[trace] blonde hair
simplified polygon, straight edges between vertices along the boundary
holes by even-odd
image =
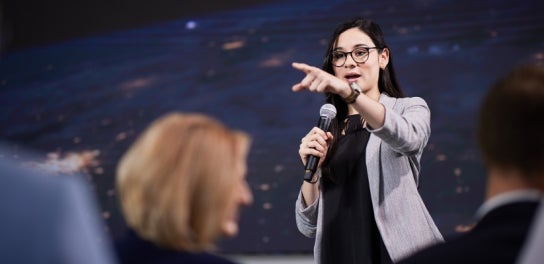
[[[123,213],[128,225],[143,238],[165,247],[189,251],[198,251],[212,249],[215,241],[222,235],[221,222],[226,209],[225,203],[234,186],[237,168],[241,158],[245,164],[250,142],[249,136],[242,132],[229,129],[213,118],[200,114],[170,113],[154,121],[142,134],[122,157],[117,167],[116,184]]]

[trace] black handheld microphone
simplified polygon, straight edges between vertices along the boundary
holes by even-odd
[[[319,128],[326,132],[328,131],[332,120],[336,117],[336,108],[331,104],[326,103],[320,109],[320,115],[317,126]],[[305,168],[304,181],[311,182],[313,174],[314,174],[317,168],[320,158],[313,155],[309,155]]]

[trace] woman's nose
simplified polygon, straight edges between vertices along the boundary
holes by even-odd
[[[253,198],[251,190],[248,185],[247,181],[244,181],[241,186],[240,195],[240,203],[244,204],[245,205],[249,205],[253,202]]]

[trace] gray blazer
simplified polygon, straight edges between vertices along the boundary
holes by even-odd
[[[394,98],[382,93],[379,100],[385,107],[385,121],[383,127],[374,130],[368,129],[371,133],[366,150],[366,163],[369,180],[370,190],[375,220],[386,247],[393,261],[397,261],[429,245],[442,242],[443,238],[435,224],[419,194],[417,188],[420,172],[420,158],[430,136],[430,111],[425,101],[420,97],[404,98]],[[315,263],[320,263],[323,205],[323,200],[321,194],[314,204],[306,206],[300,192],[295,207],[297,227],[302,234],[309,237],[315,237],[314,254]]]

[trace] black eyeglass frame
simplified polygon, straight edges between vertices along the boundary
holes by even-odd
[[[337,50],[332,51],[330,54],[330,60],[332,65],[336,67],[340,67],[344,66],[347,60],[347,55],[349,54],[353,60],[354,61],[359,64],[365,63],[369,58],[370,52],[371,49],[375,49],[380,50],[384,48],[374,46],[376,47],[357,47],[351,51],[349,52],[344,52]],[[361,50],[365,50],[366,52],[366,57],[363,61],[359,61],[353,56],[353,52],[359,51]],[[344,59],[340,65],[335,64],[335,57],[337,56],[334,56],[335,52],[337,54],[342,54]]]

